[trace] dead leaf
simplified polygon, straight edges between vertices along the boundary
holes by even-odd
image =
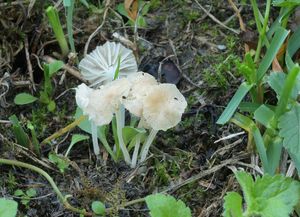
[[[130,18],[135,21],[137,17],[138,11],[138,0],[124,0],[124,7]]]
[[[283,70],[277,58],[275,57],[272,63],[272,71],[277,72],[283,72]]]

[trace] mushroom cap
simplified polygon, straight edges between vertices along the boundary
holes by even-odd
[[[143,116],[148,124],[155,130],[161,130],[166,131],[166,130],[175,126],[180,122],[182,115],[184,111],[187,106],[187,103],[184,97],[177,88],[174,84],[160,84],[152,87],[147,96],[146,96],[144,101]]]
[[[93,121],[95,125],[100,126],[105,125],[110,123],[113,117],[113,113],[109,105],[106,104],[101,96],[101,90],[97,89],[93,89],[84,84],[80,84],[76,89],[76,96],[75,96],[78,107],[82,109],[84,115],[88,115],[89,120]]]
[[[143,108],[143,104],[144,98],[145,98],[152,87],[153,86],[158,85],[158,83],[154,77],[147,73],[142,72],[138,72],[130,75],[129,74],[128,79],[131,84],[131,89],[127,97],[122,101],[125,108],[131,112],[133,114],[138,117],[142,117]]]
[[[116,112],[121,104],[122,100],[128,96],[131,86],[131,84],[128,79],[124,78],[120,78],[120,79],[115,80],[100,87],[100,96],[101,100],[105,105],[109,106],[112,112]]]
[[[97,86],[112,81],[114,78],[116,70],[118,66],[118,58],[120,57],[119,77],[125,77],[132,73],[137,73],[137,64],[134,56],[131,50],[128,49],[119,43],[111,42],[107,42],[101,46],[97,46],[95,50],[93,51],[80,61],[79,68],[84,79],[88,80],[93,86]]]

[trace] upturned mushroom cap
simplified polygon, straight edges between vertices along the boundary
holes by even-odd
[[[180,122],[182,115],[184,111],[187,106],[187,103],[184,97],[177,88],[174,84],[161,84],[151,88],[151,89],[144,101],[143,116],[148,124],[155,130],[161,130],[166,131],[166,130],[175,126]]]
[[[144,99],[147,95],[147,94],[153,86],[158,85],[157,81],[154,77],[147,73],[141,72],[137,72],[139,73],[131,74],[128,78],[128,79],[131,84],[131,89],[129,95],[125,98],[123,99],[123,103],[124,107],[137,117],[141,117],[142,116],[143,108],[143,103]]]
[[[100,126],[105,125],[110,123],[113,117],[113,113],[110,106],[106,104],[105,100],[101,97],[101,90],[95,89],[90,88],[84,84],[80,84],[76,89],[76,102],[78,106],[78,107],[82,109],[84,115],[88,115],[89,120],[93,121],[95,125]]]
[[[118,58],[120,57],[119,77],[125,77],[132,73],[137,73],[137,64],[134,56],[131,50],[128,49],[119,43],[111,42],[107,42],[101,46],[97,46],[95,50],[93,51],[80,61],[79,65],[83,78],[89,81],[93,86],[97,86],[112,81],[114,78],[116,70],[118,66]]]

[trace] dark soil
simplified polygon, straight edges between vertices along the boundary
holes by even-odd
[[[7,120],[11,115],[16,114],[24,127],[29,120],[36,127],[39,142],[72,122],[76,107],[73,90],[81,81],[64,71],[57,74],[52,81],[55,86],[54,98],[57,105],[55,112],[48,112],[44,105],[37,103],[31,105],[17,106],[13,101],[15,95],[21,92],[28,92],[37,96],[43,85],[43,71],[39,66],[43,61],[43,56],[47,55],[57,58],[60,51],[44,12],[47,7],[59,1],[0,1],[0,158],[15,159],[35,165],[48,172],[65,195],[71,194],[70,202],[75,206],[84,208],[89,211],[92,201],[97,200],[105,202],[108,207],[116,207],[122,203],[154,193],[164,191],[184,201],[191,209],[194,217],[221,216],[223,200],[226,191],[238,189],[229,166],[239,167],[238,161],[247,162],[250,158],[245,154],[246,136],[241,136],[215,143],[219,138],[241,131],[229,125],[223,127],[216,125],[216,121],[241,80],[235,68],[235,61],[239,60],[243,54],[243,43],[239,35],[222,27],[215,22],[200,9],[196,1],[186,0],[151,0],[151,8],[146,17],[147,27],[138,29],[139,68],[152,74],[156,74],[161,60],[170,56],[163,67],[163,81],[176,83],[188,101],[188,108],[183,116],[182,122],[175,128],[166,132],[160,132],[151,151],[152,155],[145,164],[134,171],[121,162],[117,164],[108,159],[104,162],[97,162],[91,152],[91,141],[83,142],[72,150],[70,157],[72,165],[63,175],[48,159],[49,151],[64,153],[70,144],[72,133],[84,133],[78,128],[55,140],[52,146],[43,146],[41,157],[35,157],[33,153],[20,147],[16,142],[11,125]],[[18,189],[26,190],[32,188],[37,189],[37,198],[33,198],[28,206],[20,205],[18,215],[31,217],[36,216],[80,216],[66,210],[60,203],[48,182],[38,174],[22,168],[0,165],[1,176],[0,181],[0,197],[14,198],[14,191]],[[88,38],[103,20],[103,6],[98,7],[98,1],[87,2],[96,6],[89,10],[77,1],[73,20],[75,44],[79,59],[83,58],[83,49]],[[109,40],[116,40],[111,36],[115,31],[133,41],[134,37],[133,27],[123,25],[126,20],[109,9],[104,25],[99,33],[91,40],[89,51]],[[239,22],[227,1],[199,1],[206,9],[229,27],[239,31]],[[130,207],[112,212],[110,216],[148,216],[148,209],[142,202]],[[253,28],[251,7],[244,5],[242,14],[249,23],[247,27]],[[36,89],[34,89],[30,79],[25,49],[28,49]],[[64,8],[61,2],[58,7],[60,11],[61,22],[65,24]],[[120,1],[111,1],[110,7],[114,10]]]

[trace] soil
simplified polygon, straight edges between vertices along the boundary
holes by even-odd
[[[188,106],[180,124],[167,132],[160,132],[151,149],[151,154],[146,163],[133,170],[123,162],[115,163],[103,152],[104,161],[99,162],[93,157],[91,139],[83,142],[73,148],[69,158],[72,164],[63,174],[48,158],[49,152],[65,153],[71,141],[72,135],[76,133],[85,134],[79,128],[75,128],[62,136],[52,141],[52,145],[43,145],[41,156],[37,156],[27,149],[17,144],[9,117],[15,114],[30,135],[26,125],[29,120],[36,129],[38,140],[41,141],[73,121],[76,108],[74,87],[81,83],[79,79],[62,70],[52,78],[56,108],[55,112],[49,112],[45,106],[37,102],[33,104],[20,106],[14,104],[14,98],[18,93],[27,92],[39,97],[39,92],[43,87],[43,71],[40,67],[46,55],[58,59],[60,51],[45,14],[45,9],[50,5],[57,4],[65,32],[65,12],[61,1],[4,1],[0,2],[0,157],[30,163],[47,171],[63,193],[73,195],[69,200],[72,205],[91,211],[91,203],[96,200],[103,201],[109,207],[118,207],[120,204],[158,192],[165,192],[185,202],[192,209],[192,215],[197,217],[220,216],[222,212],[223,198],[226,192],[239,189],[230,168],[241,167],[240,162],[248,163],[249,157],[246,152],[246,135],[242,134],[231,139],[215,142],[222,137],[242,131],[230,125],[220,126],[215,124],[217,119],[242,80],[235,67],[235,62],[241,59],[244,52],[242,36],[219,25],[200,8],[199,3],[208,11],[229,28],[239,32],[239,21],[227,1],[157,0],[150,0],[151,8],[145,16],[147,26],[138,30],[138,47],[139,69],[156,76],[161,61],[165,60],[161,68],[164,82],[175,83],[187,99]],[[65,209],[47,181],[36,173],[22,168],[0,165],[1,176],[0,181],[0,197],[13,198],[20,203],[18,216],[70,217],[79,215]],[[73,22],[75,45],[79,60],[83,58],[85,45],[89,37],[103,20],[105,1],[88,0],[88,4],[95,5],[88,9],[76,0]],[[116,7],[122,1],[110,1],[108,12],[101,30],[91,41],[88,52],[107,41],[116,41],[112,34],[116,32],[133,42],[134,38],[133,26],[125,25],[127,19],[116,12]],[[115,209],[109,216],[149,216],[147,208],[143,202],[119,210]],[[27,206],[21,204],[20,199],[13,195],[18,188],[24,191],[33,187],[37,192],[37,196],[31,200]],[[247,29],[255,28],[250,5],[243,5],[242,16],[247,22]],[[76,70],[76,61],[60,58]],[[31,83],[30,72],[32,73],[35,85]]]

